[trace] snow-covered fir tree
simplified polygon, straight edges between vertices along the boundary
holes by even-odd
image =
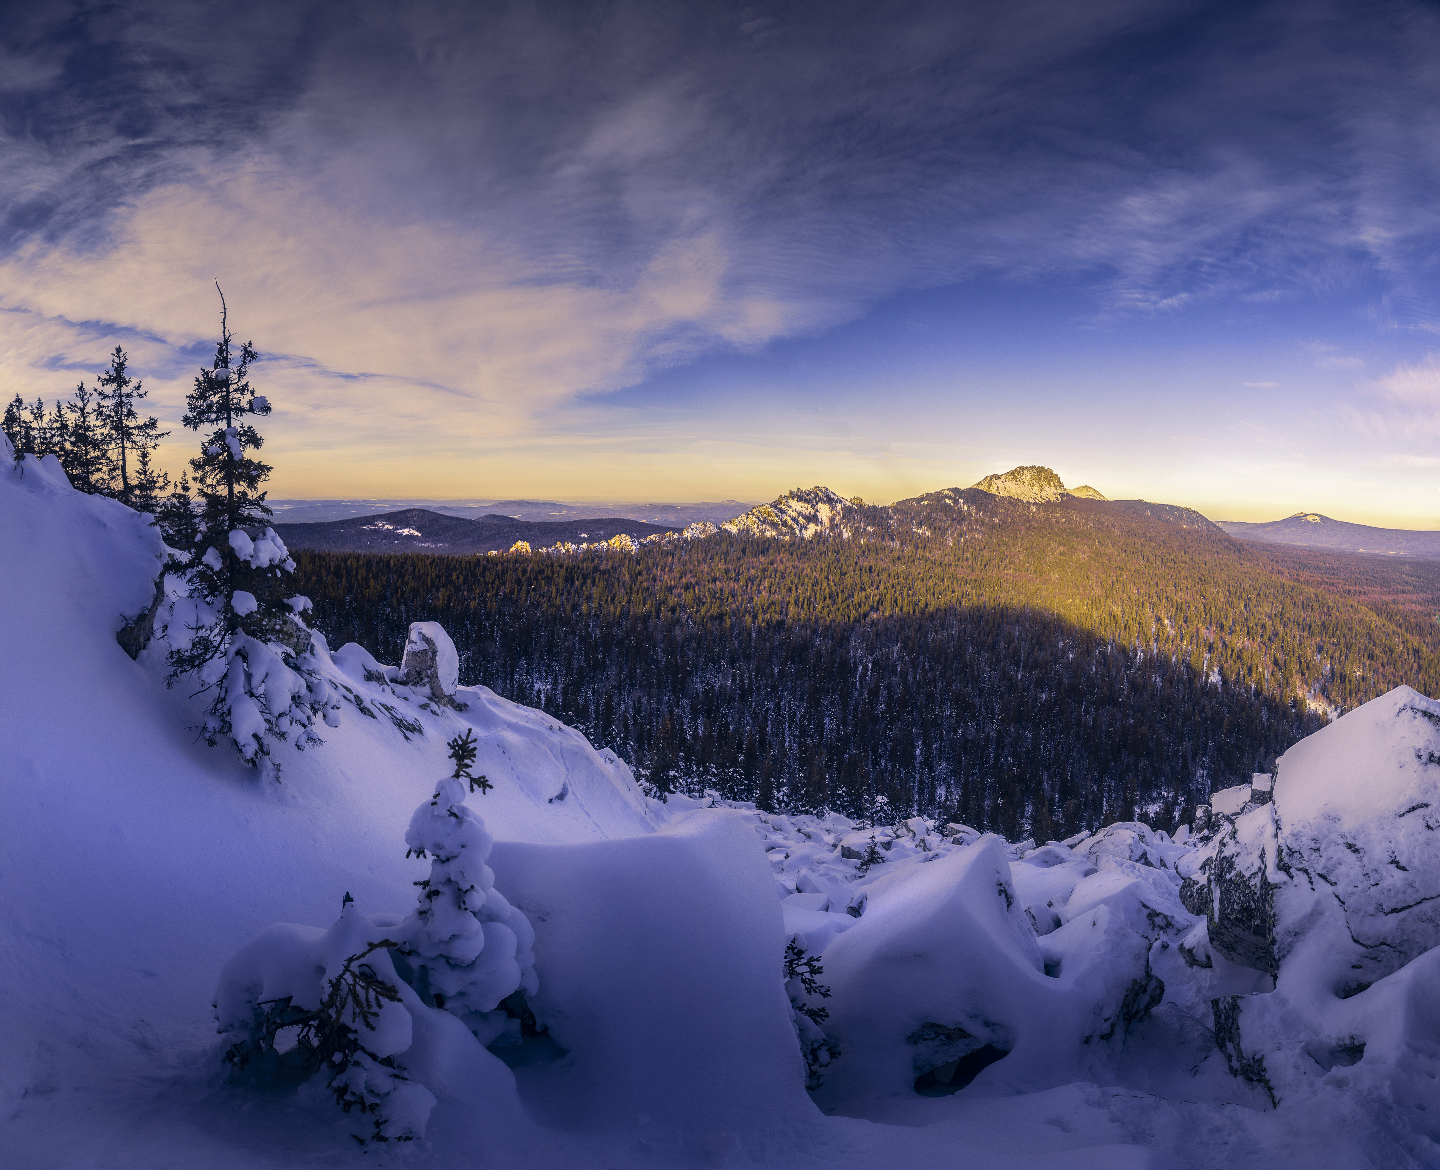
[[[147,395],[142,382],[131,378],[128,373],[128,356],[118,344],[110,358],[110,367],[98,380],[96,419],[97,430],[108,457],[112,473],[109,493],[128,506],[136,507],[135,494],[140,488],[138,481],[139,467],[131,467],[131,457],[145,456],[148,475],[148,453],[170,432],[160,432],[158,421],[153,415],[142,419],[135,408]],[[153,482],[146,485],[152,498],[155,494]]]
[[[404,976],[420,995],[464,1020],[478,1035],[488,1032],[494,1022],[482,1018],[518,989],[532,996],[539,989],[533,957],[534,932],[527,918],[494,888],[494,874],[486,863],[494,842],[480,817],[463,803],[470,791],[489,789],[488,781],[469,772],[476,750],[472,732],[449,742],[454,771],[439,782],[432,798],[416,809],[406,834],[407,854],[431,859],[431,875],[420,883],[419,905],[400,928],[403,954],[413,970]]]
[[[194,511],[195,537],[182,570],[196,605],[196,620],[188,626],[188,639],[171,630],[170,682],[192,675],[214,696],[201,732],[211,745],[230,738],[244,761],[278,780],[280,767],[272,755],[275,744],[288,741],[298,748],[320,742],[313,732],[314,716],[322,705],[321,684],[311,662],[311,636],[292,604],[287,579],[295,567],[281,538],[265,523],[271,515],[261,488],[272,468],[249,455],[264,443],[250,419],[270,414],[269,400],[253,391],[246,376],[257,355],[250,342],[235,346],[222,293],[222,328],[212,368],[201,370],[187,399],[186,428],[199,431],[209,427],[200,455],[190,461],[199,507]]]

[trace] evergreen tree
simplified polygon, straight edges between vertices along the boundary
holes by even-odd
[[[182,473],[179,481],[174,484],[165,500],[160,504],[156,516],[166,544],[180,554],[177,567],[187,564],[197,551],[196,547],[201,539],[199,520],[195,512],[189,477],[187,471]]]
[[[5,409],[0,427],[12,445],[14,459],[18,464],[28,453],[34,453],[34,444],[33,429],[27,416],[25,404],[21,396],[17,393]]]
[[[830,998],[831,988],[820,983],[818,977],[824,973],[820,957],[812,955],[793,937],[787,941],[783,970],[785,988],[790,1001],[792,1022],[797,1034],[805,1064],[807,1089],[816,1090],[823,1082],[823,1070],[841,1053],[820,1027],[829,1016],[828,1009],[810,1003],[811,997]]]
[[[111,465],[106,447],[92,403],[91,391],[81,382],[76,388],[73,402],[69,406],[68,442],[65,452],[58,453],[71,483],[77,490],[91,494],[108,493],[111,480]]]
[[[34,403],[30,405],[28,421],[32,444],[32,453],[41,457],[54,452],[52,446],[52,427],[50,418],[46,411],[43,399],[37,397]]]
[[[114,469],[116,480],[112,486],[115,497],[128,506],[136,507],[129,458],[132,451],[137,458],[143,453],[147,455],[168,432],[158,432],[158,419],[152,416],[141,420],[134,406],[148,395],[142,383],[127,376],[128,356],[118,344],[111,356],[109,370],[98,379],[97,427]],[[156,494],[153,482],[148,487],[152,498]]]
[[[857,867],[857,871],[862,874],[867,873],[870,868],[877,864],[883,864],[886,860],[878,848],[876,836],[872,833],[865,851]]]
[[[170,486],[169,475],[151,464],[150,448],[142,447],[137,450],[134,480],[130,489],[130,498],[126,502],[138,512],[157,515],[165,502]]]
[[[319,742],[311,727],[323,701],[322,686],[311,660],[311,634],[287,603],[287,578],[295,568],[281,539],[263,521],[271,515],[259,487],[272,468],[248,456],[264,442],[248,418],[270,414],[270,402],[253,392],[246,376],[257,355],[249,341],[235,349],[222,292],[222,328],[212,369],[201,370],[188,397],[183,423],[191,430],[214,427],[202,445],[201,455],[190,461],[201,506],[194,520],[197,538],[189,548],[206,552],[188,557],[184,570],[199,616],[184,645],[171,638],[169,683],[192,674],[214,695],[202,732],[210,745],[229,737],[243,760],[278,780],[279,768],[272,756],[273,745],[294,735],[297,749]],[[183,503],[172,501],[171,523],[184,528]]]
[[[49,451],[56,455],[69,475],[68,466],[73,442],[69,418],[69,412],[58,399],[51,419],[47,442]]]
[[[496,1022],[485,1018],[518,989],[533,996],[538,989],[533,956],[534,931],[524,913],[513,907],[494,886],[494,875],[486,863],[494,842],[480,817],[463,803],[467,795],[478,788],[482,794],[492,787],[484,777],[474,777],[470,770],[477,747],[472,732],[449,741],[450,756],[455,765],[452,775],[440,781],[432,798],[416,809],[406,834],[407,856],[431,859],[430,877],[415,883],[420,889],[418,907],[398,929],[402,942],[400,949],[411,967],[406,979],[423,997],[466,1021],[478,1034]]]

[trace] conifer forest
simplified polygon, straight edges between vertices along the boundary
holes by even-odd
[[[462,651],[461,678],[552,714],[628,760],[654,791],[704,790],[790,812],[832,808],[867,820],[933,813],[1010,836],[1058,837],[1107,822],[1137,818],[1172,827],[1212,791],[1272,768],[1276,755],[1335,715],[1402,682],[1435,693],[1440,566],[1242,544],[1189,510],[1158,505],[1081,501],[1038,507],[976,491],[951,490],[884,508],[867,507],[852,539],[790,540],[721,534],[619,552],[468,557],[297,552],[299,586],[315,603],[315,620],[334,646],[349,641],[397,653],[411,620],[439,620]]]

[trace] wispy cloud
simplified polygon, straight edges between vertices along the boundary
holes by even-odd
[[[331,461],[405,458],[415,467],[433,443],[477,463],[603,393],[717,349],[750,349],[836,325],[890,294],[988,275],[1088,288],[1098,318],[1174,315],[1225,298],[1257,306],[1381,277],[1395,292],[1389,311],[1416,325],[1440,318],[1417,258],[1440,239],[1429,196],[1440,168],[1440,85],[1429,65],[1440,52],[1440,19],[1416,5],[1362,15],[1340,5],[1264,4],[1216,17],[1198,4],[1111,0],[1088,4],[836,4],[727,10],[668,4],[479,6],[436,3],[132,4],[120,10],[38,6],[0,18],[0,193],[8,208],[0,240],[0,342],[11,382],[37,388],[103,338],[143,338],[158,393],[176,397],[215,324],[208,284],[221,277],[241,328],[267,352],[300,439],[325,442]],[[1334,350],[1315,355],[1322,367],[1361,369],[1361,359]]]

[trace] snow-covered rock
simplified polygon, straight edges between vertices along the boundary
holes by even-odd
[[[824,535],[848,536],[858,522],[861,509],[829,488],[819,486],[809,489],[794,489],[768,504],[761,505],[721,525],[722,529],[731,533],[773,537],[809,539]]]
[[[1314,1093],[1324,1080],[1364,1081],[1374,1093],[1399,1096],[1415,1093],[1414,1072],[1432,1066],[1438,1032],[1428,1009],[1414,1014],[1414,963],[1431,962],[1440,944],[1440,863],[1433,834],[1440,825],[1440,704],[1402,686],[1355,710],[1293,747],[1279,759],[1272,789],[1267,776],[1211,799],[1218,820],[1197,875],[1209,937],[1197,940],[1233,963],[1273,977],[1272,987],[1215,996],[1213,1010],[1216,1037],[1235,1071],[1261,1083],[1277,1098]],[[1399,1028],[1373,1006],[1384,1002],[1410,1021]],[[1364,1071],[1333,1073],[1360,1063]]]
[[[1324,934],[1324,951],[1309,955],[1317,981],[1329,981],[1337,993],[1346,994],[1390,974],[1440,942],[1440,704],[1407,687],[1399,687],[1353,711],[1290,749],[1278,762],[1274,798],[1283,868],[1289,872],[1276,891],[1276,951],[1281,965],[1310,939]]]
[[[448,706],[454,706],[459,674],[459,656],[452,639],[437,621],[411,622],[398,679],[403,685],[427,688],[432,700]]]

